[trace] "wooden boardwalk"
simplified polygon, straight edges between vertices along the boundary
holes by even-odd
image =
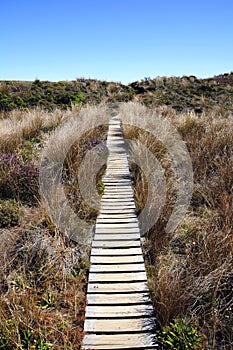
[[[86,317],[84,327],[85,336],[83,340],[82,349],[159,349],[154,335],[155,321],[147,283],[147,278],[141,249],[139,225],[135,211],[135,206],[127,158],[119,117],[112,117],[110,121],[107,142],[109,153],[106,172],[103,180],[105,187],[101,202],[101,210],[96,222],[95,233],[92,245],[91,258],[87,296]]]

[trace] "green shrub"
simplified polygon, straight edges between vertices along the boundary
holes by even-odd
[[[167,349],[178,350],[196,350],[201,349],[201,339],[202,339],[198,334],[196,328],[192,327],[191,325],[186,323],[184,319],[175,319],[173,323],[172,321],[168,326],[163,328],[162,332],[162,336],[159,337],[161,341],[166,347]]]
[[[18,225],[20,216],[19,208],[15,200],[11,200],[3,201],[5,200],[0,200],[0,226],[1,228],[14,226]]]
[[[22,324],[19,324],[13,319],[0,323],[0,349],[7,350],[17,349],[24,350],[28,349],[47,350],[53,349],[52,345],[47,341],[43,335],[36,334],[30,324],[28,327]],[[18,342],[17,346],[13,338],[17,337]]]

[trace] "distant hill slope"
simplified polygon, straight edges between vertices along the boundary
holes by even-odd
[[[101,102],[116,102],[138,101],[147,105],[158,106],[165,105],[180,111],[192,109],[198,112],[214,108],[222,113],[229,112],[233,112],[233,72],[206,79],[199,79],[194,76],[172,77],[158,77],[154,79],[147,78],[125,85],[115,82],[100,81],[92,79],[79,78],[74,81],[66,81],[54,82],[35,80],[34,82],[14,81],[0,81],[0,111],[7,111],[19,108],[32,108],[38,106],[50,110],[57,108],[69,108],[73,104],[97,104]]]

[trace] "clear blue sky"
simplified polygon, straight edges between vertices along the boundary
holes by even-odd
[[[90,0],[0,0],[0,79],[31,80],[39,79],[56,81],[61,80],[70,80],[81,77],[128,83],[145,77],[195,75],[199,77],[208,77],[222,73],[233,71],[233,0],[227,0]]]

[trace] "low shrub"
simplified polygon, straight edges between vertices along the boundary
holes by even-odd
[[[19,208],[15,200],[11,200],[3,201],[5,200],[0,200],[0,228],[10,227],[13,226],[17,226],[19,222],[20,216]]]
[[[172,322],[166,327],[164,327],[162,331],[162,335],[160,337],[161,342],[166,346],[166,349],[179,350],[183,350],[187,349],[194,350],[201,349],[201,338],[198,334],[196,328],[191,325],[186,323],[184,319],[177,319]]]
[[[22,201],[24,203],[32,205],[36,203],[39,197],[39,169],[35,165],[30,162],[25,163],[15,154],[8,153],[0,154],[0,198],[5,199],[9,199],[11,198]]]

